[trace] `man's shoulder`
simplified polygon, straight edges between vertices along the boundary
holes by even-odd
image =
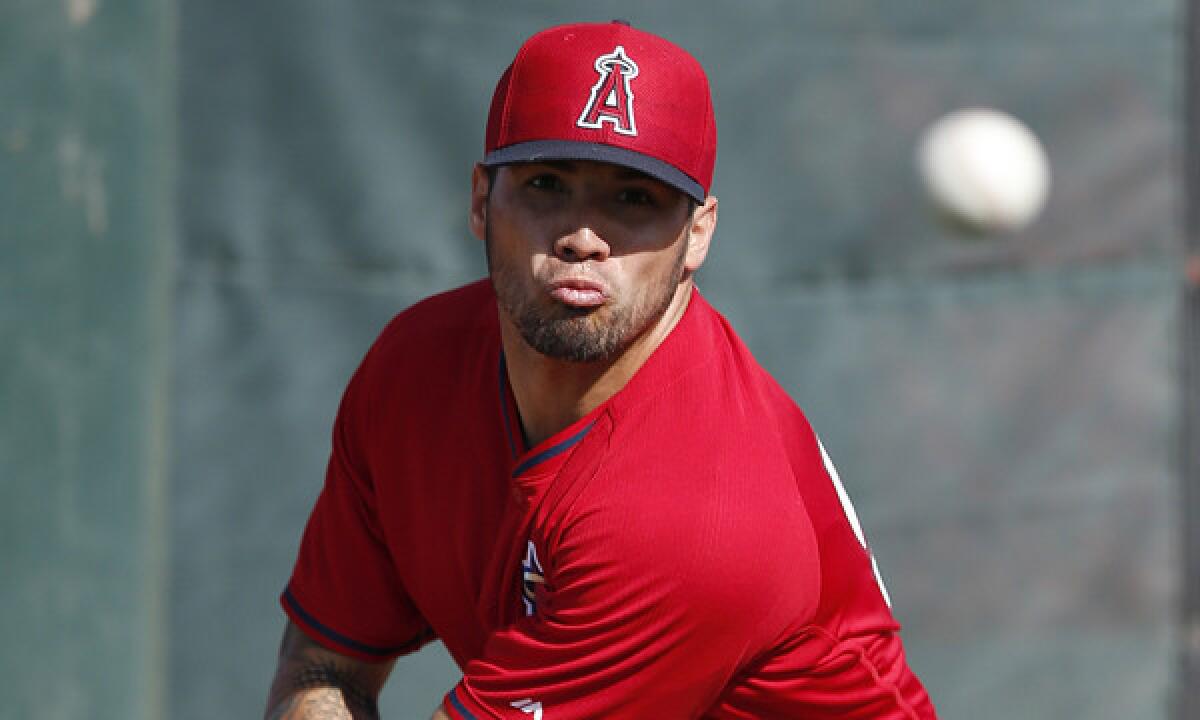
[[[443,331],[450,329],[470,327],[494,315],[495,299],[490,281],[485,278],[462,286],[426,297],[396,314],[383,332],[383,336],[406,332]]]
[[[425,298],[395,315],[373,342],[358,371],[359,383],[371,387],[371,393],[385,393],[398,388],[415,393],[424,385],[429,392],[444,392],[448,383],[461,383],[479,363],[487,362],[498,353],[499,336],[494,297],[489,281],[483,280]]]
[[[646,433],[614,433],[596,444],[608,446],[581,486],[568,497],[555,521],[573,541],[571,545],[597,567],[631,567],[642,580],[686,587],[689,601],[702,602],[710,607],[768,612],[786,606],[791,617],[807,617],[814,609],[819,590],[819,561],[813,526],[783,448],[764,437],[757,443],[747,436],[716,444],[705,432],[682,439],[648,429]],[[768,587],[775,598],[763,608],[744,593]]]
[[[642,462],[678,465],[680,458],[700,458],[698,465],[730,475],[751,474],[791,454],[792,443],[814,443],[806,417],[787,391],[763,368],[726,319],[697,293],[677,335],[661,347],[661,357],[653,357],[613,401],[615,450],[631,446]]]
[[[645,412],[610,420],[602,430],[607,436],[595,443],[596,451],[576,511],[595,514],[603,523],[622,521],[630,531],[640,529],[665,541],[677,539],[681,548],[717,534],[725,539],[716,549],[733,560],[741,552],[783,534],[805,546],[810,542],[808,514],[799,488],[797,473],[818,472],[819,467],[795,468],[789,443],[799,439],[785,436],[773,422],[753,423],[750,416],[730,417],[711,412],[694,415],[672,411],[669,400],[645,404]]]
[[[485,279],[424,298],[396,314],[381,332],[375,344],[376,353],[392,355],[399,353],[410,357],[415,351],[425,355],[434,355],[482,340],[498,332],[495,305],[495,298],[490,281]]]

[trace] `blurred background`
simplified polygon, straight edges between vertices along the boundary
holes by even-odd
[[[469,171],[482,152],[484,121],[494,84],[525,36],[551,23],[623,18],[688,48],[710,72],[721,139],[713,191],[721,198],[720,228],[699,285],[810,416],[857,504],[904,630],[910,660],[945,718],[1200,718],[1187,696],[1197,568],[1188,502],[1200,475],[1197,457],[1197,290],[1186,282],[1188,10],[1183,0],[945,1],[556,2],[259,0],[0,0],[0,699],[0,718],[227,718],[260,716],[285,618],[278,606],[307,514],[322,482],[331,422],[345,381],[387,319],[419,298],[483,275],[482,249],[465,227]],[[1046,146],[1054,180],[1044,214],[1018,234],[967,238],[938,221],[914,173],[913,152],[924,128],[949,110],[977,105],[1001,108],[1024,120]],[[400,663],[381,703],[387,718],[423,720],[459,674],[436,644]]]

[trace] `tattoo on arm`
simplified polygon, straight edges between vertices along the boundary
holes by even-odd
[[[348,709],[348,705],[343,699],[342,691],[332,687],[323,687],[301,694],[295,694],[290,696],[267,716],[267,720],[353,720],[356,716]],[[379,718],[378,711],[360,711],[359,717],[375,720]]]
[[[378,694],[391,669],[392,663],[366,663],[334,653],[309,640],[303,633],[289,623],[281,647],[279,665],[270,693],[266,720],[379,720],[377,701]]]
[[[379,719],[379,714],[376,699],[359,686],[359,680],[354,673],[329,661],[324,661],[303,666],[292,672],[280,690],[289,698],[268,716],[268,720],[323,720],[327,718],[340,720]]]

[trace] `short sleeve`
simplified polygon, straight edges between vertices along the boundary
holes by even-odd
[[[370,434],[371,357],[370,353],[347,387],[338,411],[325,483],[306,525],[292,576],[280,600],[287,615],[313,639],[336,652],[367,661],[382,661],[414,651],[433,638],[433,633],[412,603],[399,577],[379,525],[373,481],[363,449]]]
[[[567,532],[559,545],[548,539],[549,552],[542,554],[546,585],[534,615],[492,635],[481,658],[466,665],[463,680],[448,693],[442,707],[455,720],[493,718],[565,720],[588,718],[694,718],[710,708],[742,667],[782,634],[784,626],[814,610],[819,574],[807,519],[801,507],[784,508],[756,529],[732,520],[742,512],[724,497],[702,499],[657,505],[651,514],[618,506],[590,513]]]

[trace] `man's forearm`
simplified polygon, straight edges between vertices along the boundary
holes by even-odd
[[[335,653],[320,646],[289,622],[282,641],[278,666],[268,697],[265,720],[380,720],[376,700],[394,662],[369,663]]]
[[[360,686],[361,679],[346,669],[330,662],[317,662],[285,672],[273,685],[271,695],[272,705],[267,715],[267,720],[380,720],[375,693]]]
[[[354,705],[348,702],[341,689],[333,687],[315,687],[297,691],[283,700],[268,713],[267,720],[379,720],[379,713],[374,703]]]

